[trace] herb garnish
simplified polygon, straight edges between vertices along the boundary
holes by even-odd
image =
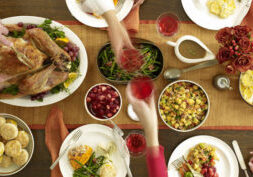
[[[18,86],[13,84],[14,85],[12,85],[8,87],[3,89],[2,92],[2,93],[6,94],[17,95],[19,91],[19,90]]]

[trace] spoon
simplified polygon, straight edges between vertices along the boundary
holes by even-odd
[[[209,60],[211,61],[207,61],[197,65],[195,65],[191,67],[183,69],[174,68],[170,68],[165,71],[164,74],[164,78],[168,80],[175,80],[180,78],[181,74],[183,74],[183,73],[199,69],[205,68],[216,65],[217,63],[218,65],[218,61],[216,60]]]

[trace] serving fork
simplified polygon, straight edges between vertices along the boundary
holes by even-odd
[[[186,164],[189,169],[193,175],[195,177],[202,177],[204,176],[200,173],[194,170],[191,166],[186,160],[184,156],[181,157],[173,161],[170,166],[172,165],[173,167],[177,169],[181,168],[183,164]]]
[[[66,147],[63,151],[63,152],[59,154],[59,156],[55,161],[50,167],[50,170],[53,170],[55,166],[59,163],[60,160],[68,150],[70,146],[74,144],[78,141],[82,134],[82,131],[81,130],[77,130],[70,139],[67,146]]]
[[[113,121],[109,119],[110,122],[114,125],[113,129],[113,133],[115,140],[117,146],[121,156],[123,160],[124,165],[127,171],[128,177],[133,177],[131,170],[127,162],[127,159],[129,155],[125,141],[122,138],[122,137],[124,134],[124,133],[117,125],[117,124],[113,122]]]

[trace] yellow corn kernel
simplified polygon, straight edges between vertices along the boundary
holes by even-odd
[[[80,145],[82,146],[75,147],[70,150],[68,154],[68,157],[70,161],[71,166],[75,169],[77,169],[81,167],[76,161],[77,161],[84,165],[89,159],[91,156],[93,151],[91,147],[86,145]]]

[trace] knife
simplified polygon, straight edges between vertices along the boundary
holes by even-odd
[[[247,168],[244,160],[239,146],[237,141],[235,140],[233,140],[232,143],[233,147],[237,157],[239,163],[242,170],[244,170],[245,176],[248,177],[249,177],[248,173],[247,172]]]

